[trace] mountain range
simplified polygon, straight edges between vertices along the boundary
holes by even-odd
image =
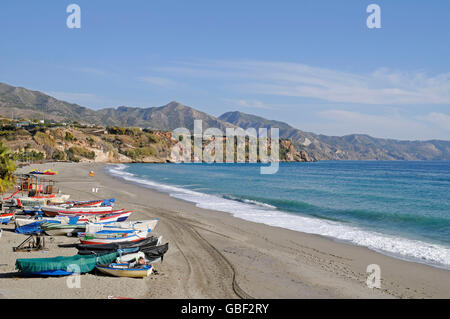
[[[405,141],[390,139],[375,138],[365,134],[354,134],[343,136],[326,136],[303,131],[283,122],[270,120],[257,116],[236,111],[225,113],[218,117],[213,116],[177,102],[173,101],[164,106],[143,108],[122,106],[115,108],[106,108],[98,110],[94,110],[75,104],[59,100],[41,92],[0,83],[0,116],[33,119],[51,119],[57,121],[77,122],[105,126],[117,126],[149,128],[169,131],[181,127],[193,130],[194,120],[199,119],[203,121],[203,129],[210,127],[216,127],[225,132],[226,128],[233,127],[252,128],[279,128],[280,137],[291,140],[295,148],[299,151],[305,151],[311,160],[450,160],[450,141],[435,140],[423,141]]]

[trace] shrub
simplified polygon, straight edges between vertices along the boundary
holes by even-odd
[[[95,152],[91,151],[90,151],[82,147],[74,146],[65,151],[70,153],[69,158],[70,160],[70,157],[74,157],[79,156],[90,159],[95,159]]]

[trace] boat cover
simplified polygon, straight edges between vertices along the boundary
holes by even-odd
[[[80,273],[84,273],[92,271],[97,264],[110,264],[117,258],[118,254],[117,252],[99,255],[94,254],[88,255],[79,255],[64,257],[61,256],[52,258],[34,258],[16,259],[16,269],[17,269],[24,273],[39,273],[60,270],[66,271],[70,265],[76,265],[80,267]]]
[[[168,243],[166,243],[166,244],[158,246],[141,248],[140,251],[142,251],[145,255],[147,259],[152,260],[157,258],[161,258],[162,261],[163,259],[164,254],[168,251]]]
[[[17,228],[15,230],[16,233],[28,235],[35,234],[39,233],[43,231],[40,226],[40,224],[43,222],[39,221],[38,222],[34,222]]]

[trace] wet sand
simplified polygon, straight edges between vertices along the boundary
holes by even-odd
[[[144,279],[118,278],[92,274],[81,275],[81,288],[67,288],[68,277],[54,278],[24,278],[17,275],[14,266],[16,258],[37,258],[74,255],[77,249],[56,247],[61,243],[74,243],[77,239],[66,237],[47,237],[48,250],[44,252],[14,253],[11,248],[21,243],[27,237],[11,232],[13,225],[1,226],[4,230],[0,243],[0,298],[106,298],[110,296],[137,298],[450,298],[450,271],[394,258],[357,246],[339,242],[320,236],[293,231],[238,219],[227,213],[202,209],[190,203],[175,199],[164,193],[139,186],[104,174],[104,164],[77,163],[56,163],[42,166],[38,165],[23,168],[23,173],[33,168],[51,168],[61,173],[54,177],[63,193],[72,194],[71,199],[81,200],[116,197],[116,208],[126,208],[136,211],[129,220],[160,218],[154,235],[163,235],[163,242],[169,242],[169,250],[166,254],[163,262],[153,265],[159,273]],[[378,264],[381,269],[381,288],[368,289],[366,282],[368,275],[366,269],[369,264]],[[95,177],[88,177],[89,170],[95,171]],[[92,193],[92,187],[98,187],[98,193]]]

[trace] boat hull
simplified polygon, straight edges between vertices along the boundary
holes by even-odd
[[[152,265],[147,265],[143,268],[126,268],[128,264],[112,264],[107,266],[101,265],[97,265],[96,268],[103,273],[118,277],[122,277],[141,278],[148,277],[152,272]]]
[[[111,236],[107,235],[103,236],[97,236],[90,238],[90,236],[86,237],[80,239],[81,244],[89,245],[96,244],[106,244],[126,242],[135,242],[147,238],[147,237],[149,233],[145,231],[141,232],[136,232],[131,234],[120,236]]]
[[[8,224],[10,222],[14,215],[14,211],[13,213],[1,214],[0,215],[0,224]]]

